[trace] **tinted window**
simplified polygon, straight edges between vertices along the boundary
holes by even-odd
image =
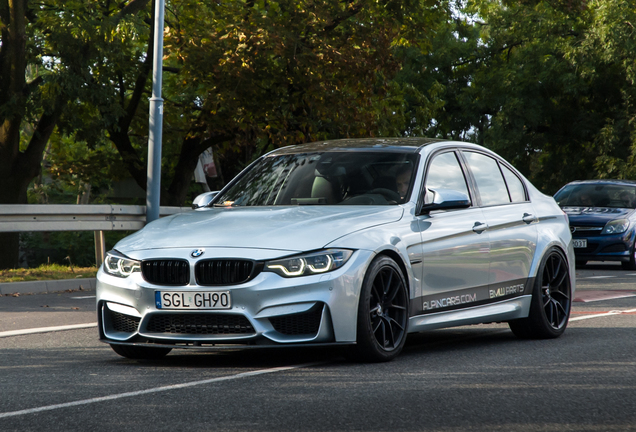
[[[435,156],[430,165],[428,170],[426,182],[426,187],[431,190],[444,189],[448,189],[458,191],[470,196],[468,190],[464,175],[460,165],[454,152],[449,152]]]
[[[504,175],[508,188],[512,202],[522,202],[526,201],[525,190],[521,181],[513,172],[503,165],[499,164]]]
[[[488,156],[479,153],[471,152],[464,152],[466,159],[476,181],[483,206],[488,206],[509,203],[510,201],[507,188],[496,160]]]
[[[363,151],[341,152],[313,152],[298,154],[273,155],[262,158],[255,164],[222,195],[215,200],[215,206],[325,205],[339,204],[362,205],[387,205],[403,203],[408,199],[408,191],[412,190],[413,174],[418,156],[412,153],[367,152]]]

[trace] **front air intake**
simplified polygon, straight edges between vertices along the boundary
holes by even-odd
[[[111,310],[107,306],[103,306],[104,310],[104,318],[108,325],[113,330],[118,332],[129,333],[131,334],[136,332],[138,328],[141,318],[125,314]]]
[[[241,315],[216,313],[189,313],[185,314],[154,314],[151,316],[147,326],[147,331],[151,333],[164,333],[188,335],[243,335],[256,333],[254,329],[247,318]]]
[[[323,308],[320,304],[313,307],[313,308],[306,312],[280,316],[269,318],[270,321],[275,330],[282,334],[298,336],[299,335],[314,335],[319,331]]]

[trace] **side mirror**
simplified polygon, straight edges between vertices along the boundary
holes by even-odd
[[[192,204],[192,208],[195,209],[206,207],[208,206],[219,192],[220,191],[214,191],[212,192],[206,192],[197,196],[194,200]]]
[[[422,208],[422,212],[428,212],[436,210],[446,210],[467,208],[471,206],[470,198],[464,193],[453,190],[439,188],[441,189],[433,190],[427,189],[426,198],[428,198]]]

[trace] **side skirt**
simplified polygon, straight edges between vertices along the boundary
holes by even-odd
[[[530,295],[526,295],[506,300],[500,302],[467,308],[410,317],[408,332],[411,333],[441,328],[475,324],[507,321],[515,319],[528,317],[532,296]]]

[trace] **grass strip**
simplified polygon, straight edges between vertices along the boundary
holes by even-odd
[[[97,267],[79,267],[54,264],[44,264],[36,268],[25,268],[0,270],[0,283],[48,280],[58,280],[80,278],[95,278],[97,271]]]

